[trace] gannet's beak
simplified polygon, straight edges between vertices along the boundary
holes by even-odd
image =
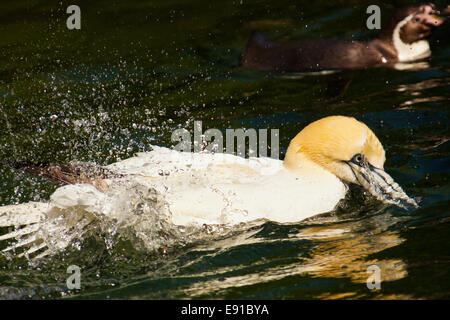
[[[362,157],[357,160],[353,159],[347,162],[351,169],[356,179],[362,187],[371,193],[376,198],[384,203],[393,204],[408,210],[419,207],[415,199],[409,197],[393,179],[393,178],[382,169],[377,168],[373,166]]]

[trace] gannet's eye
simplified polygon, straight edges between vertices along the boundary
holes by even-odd
[[[363,156],[360,154],[355,154],[351,160],[351,162],[356,163],[354,164],[361,165],[363,162]]]

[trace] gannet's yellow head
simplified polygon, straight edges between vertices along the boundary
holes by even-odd
[[[351,117],[339,116],[330,116],[316,121],[305,127],[290,143],[284,161],[284,165],[287,169],[294,170],[300,166],[305,157],[332,173],[346,183],[352,183],[360,185],[381,201],[398,205],[402,207],[409,206],[417,206],[415,200],[407,196],[400,187],[384,170],[385,152],[380,142],[373,132],[363,123]]]

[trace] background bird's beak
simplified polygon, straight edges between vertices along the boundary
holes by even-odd
[[[360,165],[358,165],[352,162],[348,162],[348,163],[360,185],[364,187],[368,191],[376,198],[384,203],[393,204],[405,209],[410,210],[408,209],[419,208],[416,200],[408,196],[402,189],[393,179],[392,177],[383,170],[374,167],[367,162]]]

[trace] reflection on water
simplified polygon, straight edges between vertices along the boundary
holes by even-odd
[[[418,91],[428,89],[445,86],[447,86],[450,84],[450,80],[445,78],[442,79],[438,78],[431,78],[433,79],[428,79],[415,83],[407,84],[403,84],[399,85],[397,90],[400,92],[411,91],[411,95],[418,94],[419,94]]]
[[[400,108],[403,109],[407,108],[408,106],[415,105],[425,102],[447,101],[449,101],[450,99],[450,98],[439,96],[437,96],[435,97],[417,98],[410,100],[404,102],[400,104],[399,105]]]
[[[396,219],[388,213],[381,216],[377,215],[358,223],[346,223],[348,228],[346,230],[344,225],[345,234],[322,245],[318,245],[316,249],[318,253],[309,263],[318,267],[311,273],[317,276],[333,278],[350,278],[352,282],[357,283],[366,284],[369,274],[366,269],[371,265],[377,265],[381,270],[382,285],[390,285],[385,283],[403,278],[407,275],[407,267],[401,259],[371,259],[370,256],[376,253],[398,245],[404,241],[397,231],[386,231],[390,225],[386,220],[386,216],[395,221]],[[351,293],[346,293],[348,298]],[[363,234],[360,229],[364,229]]]

